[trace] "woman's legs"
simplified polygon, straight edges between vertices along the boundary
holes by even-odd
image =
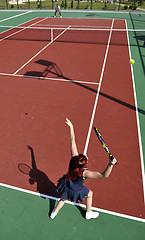
[[[93,212],[91,211],[92,201],[93,193],[90,189],[89,192],[89,193],[87,197],[86,198],[86,219],[96,218],[100,215],[99,214],[98,212]]]
[[[100,215],[99,214],[98,212],[93,212],[91,211],[92,201],[93,193],[90,189],[89,192],[89,193],[87,197],[86,198],[86,219],[96,218]],[[58,203],[56,207],[52,212],[50,216],[50,218],[54,219],[57,214],[61,208],[62,208],[65,203],[65,202],[66,201],[61,199]]]
[[[57,205],[56,207],[52,212],[50,216],[51,220],[52,218],[53,220],[59,211],[63,206],[65,202],[64,200],[60,200]]]
[[[57,205],[55,209],[55,213],[59,213],[57,212],[62,208],[65,203],[65,200],[60,199],[60,200]]]
[[[86,198],[86,204],[87,212],[90,212],[91,211],[92,201],[93,193],[90,189],[89,192],[89,193],[87,197]]]

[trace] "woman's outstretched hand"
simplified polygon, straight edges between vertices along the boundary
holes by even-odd
[[[76,147],[75,137],[74,128],[72,123],[71,122],[67,117],[65,122],[70,128],[69,127],[70,133],[70,137],[71,151],[71,156],[73,157],[77,155],[78,155],[77,146]]]
[[[69,127],[73,127],[73,125],[69,119],[67,117],[65,122]]]

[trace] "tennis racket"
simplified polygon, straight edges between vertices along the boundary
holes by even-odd
[[[94,127],[95,132],[102,145],[105,150],[109,155],[109,157],[112,161],[114,158],[107,146],[101,135],[96,127]],[[118,162],[114,163],[117,164],[117,163]]]

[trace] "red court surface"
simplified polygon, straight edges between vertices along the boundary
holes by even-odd
[[[102,74],[102,81],[93,126],[97,126],[113,152],[114,156],[118,159],[118,164],[115,166],[111,175],[108,179],[94,180],[86,180],[85,184],[94,192],[93,205],[95,207],[135,217],[145,218],[143,186],[142,180],[140,154],[135,106],[133,89],[131,68],[129,64],[129,50],[127,44],[127,37],[126,32],[122,33],[122,44],[119,45],[120,37],[113,32],[112,33],[104,70],[103,67],[110,31],[108,31],[100,44],[57,42],[53,42],[45,49],[39,53],[50,41],[33,41],[16,37],[3,39],[0,43],[1,49],[1,54],[3,61],[0,67],[0,87],[1,91],[0,98],[1,104],[0,127],[1,138],[0,139],[0,150],[2,162],[0,170],[1,182],[13,186],[54,196],[54,192],[52,186],[57,184],[57,179],[66,172],[68,167],[70,157],[69,130],[65,123],[65,117],[70,118],[74,124],[79,152],[83,152],[84,150],[98,88],[100,79]],[[44,26],[51,25],[79,26],[83,27],[100,26],[104,28],[111,27],[113,20],[63,19],[59,20],[59,24],[57,19],[42,19],[38,18],[24,25],[29,26],[32,24]],[[103,171],[107,164],[108,160],[108,156],[101,146],[96,136],[92,130],[88,146],[87,153],[89,160],[88,168],[91,170]],[[27,146],[33,147],[37,168],[41,171],[37,183],[30,184],[28,175],[22,174],[18,168],[19,163],[24,163],[32,167],[31,153]],[[112,28],[126,28],[124,20],[115,20]],[[5,33],[1,34],[1,38],[9,35],[9,30]],[[42,181],[45,177],[46,185]]]

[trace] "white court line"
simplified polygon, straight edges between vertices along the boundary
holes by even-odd
[[[28,21],[25,22],[24,22],[21,24],[14,26],[1,25],[0,27],[6,28],[10,28],[7,30],[2,31],[4,32],[0,32],[0,34],[7,33],[5,32],[9,31],[14,28],[20,28],[20,26],[26,23],[28,23]],[[35,20],[33,19],[38,19],[36,18],[29,20],[30,21]],[[22,27],[21,26],[21,28],[22,28]],[[23,26],[23,28],[24,28],[24,27]]]
[[[145,219],[135,217],[127,215],[114,212],[110,211],[97,208],[93,207],[92,208],[93,210],[112,215],[119,217],[125,218],[131,220],[133,220],[141,222],[145,222]],[[60,199],[50,196],[49,196],[42,194],[31,191],[16,187],[1,183],[0,182],[0,186],[6,187],[11,189],[16,190],[27,193],[37,196],[42,196],[47,198],[49,199],[58,200]],[[85,208],[86,206],[82,204],[76,204],[74,205],[78,205],[81,206]],[[6,74],[0,73],[2,75],[12,75],[13,77],[13,74]],[[69,204],[74,204],[70,202],[68,201],[66,202]],[[14,75],[17,76],[21,76],[25,77],[22,75]],[[100,86],[102,81],[102,79],[100,82]],[[111,35],[110,38],[111,40]],[[104,66],[105,68],[105,65]],[[104,70],[103,71],[104,73]],[[102,76],[103,78],[103,75]]]
[[[136,111],[137,127],[138,131],[139,145],[140,150],[141,166],[142,172],[143,188],[144,203],[145,205],[145,171],[144,162],[143,151],[142,146],[141,133],[139,120],[138,109],[137,99],[135,86],[134,75],[133,71],[133,67],[131,64],[131,70],[132,78],[133,88],[134,96]],[[128,43],[129,55],[130,59],[132,59],[131,54],[130,44],[129,42],[128,29],[126,20],[125,19],[126,26]]]
[[[41,77],[34,76],[24,75],[17,74],[13,75],[15,74],[5,73],[0,73],[0,75],[5,76],[19,77],[24,78],[22,77],[29,78],[39,79],[46,80],[50,80],[54,81],[67,82],[77,83],[84,84],[99,85],[99,83],[93,82],[88,82],[81,80],[83,81],[79,80],[67,79],[61,78],[57,78]]]
[[[58,38],[70,28],[72,26],[70,26],[67,28],[61,33],[52,41],[50,42],[44,47],[36,54],[30,59],[28,60],[30,61],[28,61],[21,67],[16,71],[15,72],[13,75],[15,75],[29,63],[37,56],[43,51],[50,45]]]
[[[45,19],[42,19],[38,21],[35,23],[34,23],[27,27],[24,27],[20,30],[9,35],[8,35],[5,37],[1,39],[0,38],[0,42],[6,39],[7,39],[12,36],[25,30],[26,29],[27,29],[32,26],[40,22],[41,22],[47,18],[43,18]],[[10,30],[14,28],[16,27],[14,27],[10,29],[8,30]]]
[[[13,26],[4,25],[0,25],[0,28],[7,28],[14,29],[12,28],[24,29],[28,29],[26,28],[32,29],[39,30],[37,29],[42,30],[51,30],[49,29],[65,30],[66,28],[66,27],[64,28],[63,26],[63,28],[59,26],[55,27],[54,26],[54,25],[50,27],[46,27],[46,26],[41,27],[38,25],[37,25],[33,27],[30,26],[26,27],[21,26],[22,24],[21,25]],[[110,33],[111,28],[103,29],[105,28],[86,28],[88,27],[81,28],[77,27],[79,28],[73,28],[75,27],[71,25],[71,27],[67,30],[76,31],[78,30],[83,31],[104,31],[108,33],[109,31]],[[132,32],[145,32],[145,29],[128,29],[128,33],[129,31]],[[112,29],[113,32],[117,31],[118,32],[126,32],[126,29],[123,29],[116,28]],[[40,22],[44,20],[43,18],[41,21],[40,19]],[[46,16],[45,20],[47,18]]]
[[[33,11],[27,11],[27,12],[16,15],[5,19],[0,20],[0,22],[6,21],[10,19],[15,18],[21,16],[25,14],[27,14]]]
[[[99,85],[97,92],[95,101],[93,110],[90,123],[89,129],[87,137],[85,146],[84,151],[84,155],[86,155],[88,147],[89,142],[92,129],[92,127],[94,119],[97,106],[99,95],[101,86],[104,73],[104,71],[105,67],[108,54],[110,43],[112,32],[113,25],[114,23],[114,18],[112,21],[111,28],[108,41],[105,55],[102,69],[100,78]]]
[[[132,216],[124,214],[117,213],[112,211],[102,209],[94,207],[93,207],[90,209],[97,211],[107,214],[112,215],[114,216],[123,218],[136,221],[140,222],[144,222],[145,224],[145,219]],[[0,183],[0,186],[4,187],[18,191],[33,195],[43,197],[54,200],[58,201],[60,199],[58,198],[47,195],[32,191],[24,189],[17,187],[2,183]],[[69,202],[71,201],[66,201],[66,203],[72,205],[81,206],[82,208],[86,208],[86,205],[77,203]]]
[[[2,32],[0,32],[0,34],[2,34],[8,31],[9,31],[14,28],[21,28],[21,29],[25,27],[20,27],[20,26],[33,20],[35,20],[40,17],[35,17],[37,18],[33,18],[28,21],[26,21],[20,24],[15,26],[16,25],[10,26],[4,25],[0,25],[0,27],[7,28],[11,28],[7,30],[5,30]]]

